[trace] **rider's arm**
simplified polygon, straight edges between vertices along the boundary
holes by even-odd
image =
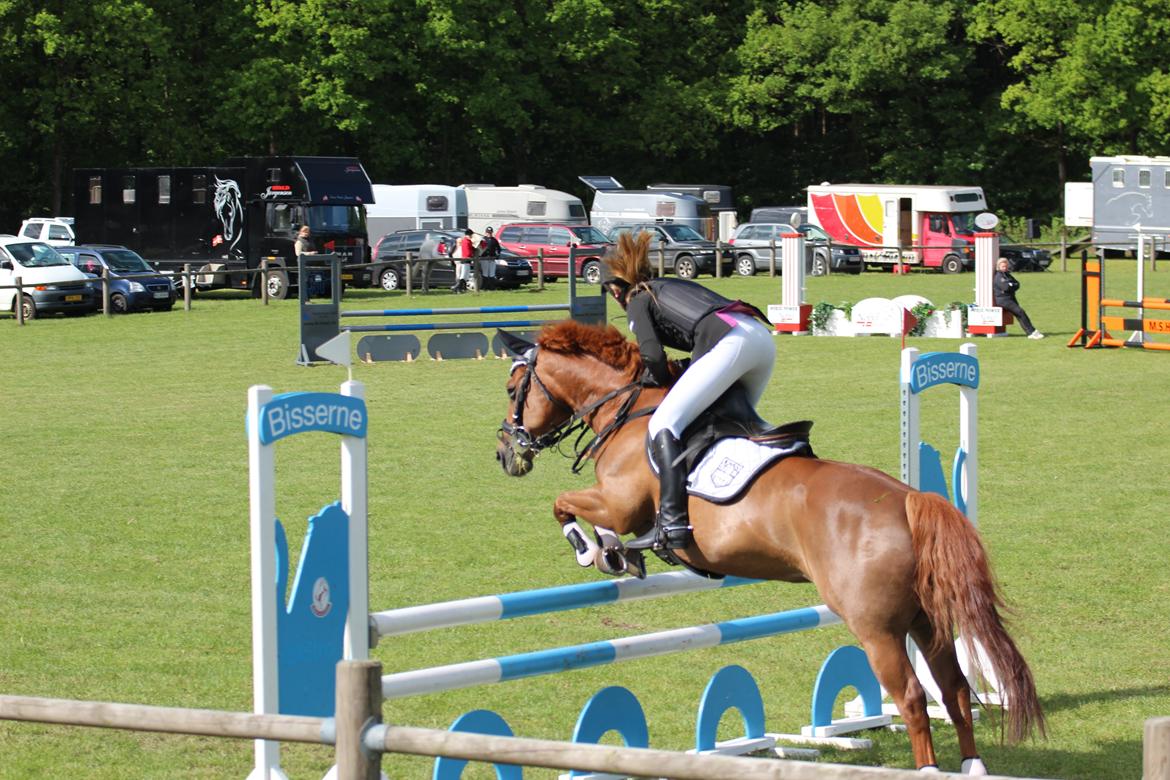
[[[645,367],[650,379],[659,386],[668,386],[671,382],[671,374],[669,370],[667,357],[659,336],[654,326],[654,322],[650,308],[652,304],[651,296],[647,294],[634,295],[629,304],[628,314],[632,329],[637,339]]]

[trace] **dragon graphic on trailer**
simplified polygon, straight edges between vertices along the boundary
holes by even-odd
[[[232,158],[219,167],[82,169],[74,170],[74,220],[79,243],[119,244],[134,250],[161,271],[177,275],[189,264],[193,289],[236,289],[261,294],[259,269],[265,262],[269,270],[263,281],[271,298],[285,298],[294,281],[296,230],[308,224],[317,251],[339,255],[345,267],[341,278],[355,284],[370,284],[369,253],[364,206],[374,200],[369,178],[357,158],[331,157]]]

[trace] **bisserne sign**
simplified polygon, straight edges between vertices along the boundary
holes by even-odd
[[[367,415],[365,401],[360,398],[330,393],[308,392],[294,392],[274,396],[271,401],[261,406],[259,414],[259,441],[266,445],[288,436],[311,431],[322,431],[365,438],[367,430]]]
[[[939,384],[949,383],[975,388],[979,386],[979,366],[977,358],[959,353],[937,352],[923,354],[913,362],[908,383],[912,392],[917,393]]]

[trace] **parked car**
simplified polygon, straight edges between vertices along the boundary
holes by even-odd
[[[1047,250],[1011,243],[1005,244],[1001,243],[999,247],[999,256],[1008,259],[1010,272],[1045,271],[1050,265],[1052,261],[1051,253]]]
[[[610,231],[609,238],[614,243],[622,232],[632,233],[649,232],[652,237],[649,246],[649,259],[652,267],[657,268],[658,258],[661,251],[664,271],[671,272],[684,279],[693,279],[701,273],[715,274],[717,253],[715,243],[706,239],[689,225],[673,223],[645,223],[617,226]],[[730,254],[723,257],[723,273],[728,274],[733,269]]]
[[[175,277],[160,274],[135,252],[123,246],[91,244],[58,248],[59,253],[89,276],[100,277],[103,268],[109,269],[110,289],[110,307],[115,314],[150,310],[169,311],[176,301]],[[93,284],[94,291],[100,301],[101,284]]]
[[[858,247],[832,244],[827,233],[817,226],[807,223],[796,226],[774,223],[745,223],[737,228],[735,235],[730,241],[735,260],[735,270],[739,275],[748,276],[770,267],[773,241],[776,247],[776,262],[778,271],[780,266],[781,237],[784,233],[798,232],[804,235],[806,255],[805,272],[813,276],[824,276],[830,269],[836,273],[844,272],[858,274],[865,267]]]
[[[502,225],[496,235],[502,247],[528,259],[535,274],[537,264],[535,259],[542,251],[544,260],[544,277],[549,280],[568,276],[569,271],[568,264],[569,250],[574,247],[587,253],[576,257],[576,274],[590,284],[599,284],[602,277],[602,258],[611,245],[607,237],[600,231],[589,225],[573,225],[557,223],[513,223]]]
[[[18,304],[16,299],[15,278],[19,277],[23,287],[21,304],[24,319],[29,320],[46,313],[87,314],[96,310],[97,305],[89,278],[59,253],[56,248],[45,243],[14,236],[0,236],[0,310],[15,311]]]
[[[75,244],[75,237],[72,218],[55,218],[31,218],[23,221],[20,231],[20,236],[28,240],[39,241],[55,246],[66,246]]]
[[[374,246],[372,254],[372,264],[374,268],[374,283],[389,291],[405,288],[405,257],[408,252],[414,257],[418,258],[423,242],[430,236],[440,239],[450,248],[461,235],[461,231],[433,230],[402,230],[382,236]],[[513,289],[531,281],[533,273],[526,259],[502,247],[500,257],[496,260],[495,277],[484,277],[484,289]],[[447,260],[433,263],[430,270],[430,281],[433,286],[452,285],[455,281],[455,262]],[[422,287],[424,272],[422,266],[415,265],[412,285]]]

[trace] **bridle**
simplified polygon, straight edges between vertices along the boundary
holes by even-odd
[[[575,433],[579,434],[573,448],[577,455],[571,471],[578,473],[587,459],[592,456],[611,435],[628,421],[654,412],[655,406],[631,412],[630,410],[640,395],[642,385],[634,382],[611,391],[579,410],[575,410],[568,404],[553,396],[535,370],[539,346],[535,346],[514,362],[513,371],[522,364],[526,369],[513,397],[514,409],[511,417],[503,420],[497,436],[502,443],[507,436],[511,441],[511,449],[520,457],[533,456],[541,451],[558,445]],[[523,413],[529,391],[534,383],[548,401],[568,413],[568,418],[536,437],[523,425]],[[591,428],[591,420],[587,419],[608,402],[624,394],[628,396],[612,421],[583,446],[581,442]]]

